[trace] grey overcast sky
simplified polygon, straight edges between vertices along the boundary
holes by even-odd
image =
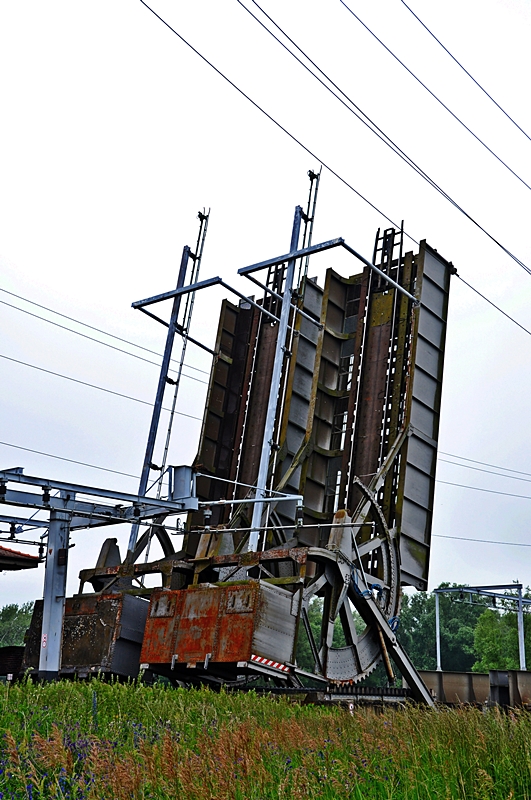
[[[237,267],[287,251],[294,206],[307,200],[307,170],[319,168],[320,159],[418,240],[424,238],[456,266],[460,275],[531,331],[531,276],[391,152],[270,37],[236,0],[152,1],[157,12],[316,155],[314,159],[224,81],[137,0],[4,3],[0,4],[0,288],[161,353],[164,329],[130,308],[133,301],[174,287],[183,244],[195,244],[198,209],[212,208],[201,277],[219,274],[234,283]],[[339,2],[264,1],[264,9],[351,98],[462,207],[518,258],[531,268],[530,212],[531,142],[481,92],[416,21],[401,0],[349,0],[350,7],[522,180],[517,179],[433,99]],[[441,451],[526,473],[512,479],[440,461],[435,502],[430,587],[444,580],[474,584],[530,581],[531,463],[529,428],[531,338],[454,277],[452,282],[440,439]],[[121,348],[121,343],[1,292],[0,452],[2,468],[24,466],[26,473],[134,492],[137,480],[18,450],[4,443],[139,475],[150,417],[149,406],[63,379],[7,359],[14,359],[147,401],[154,399],[158,368],[25,314],[27,310]],[[410,6],[530,136],[531,6],[523,0],[448,0],[444,4],[412,0]],[[313,241],[339,236],[370,257],[376,229],[388,221],[324,169]],[[180,395],[178,417],[171,449],[171,463],[188,463],[196,450],[206,385],[187,377]],[[31,572],[0,575],[0,604],[33,599],[42,593],[43,567]],[[197,301],[193,327],[197,338],[213,343],[223,291],[214,289]],[[68,591],[75,591],[78,569],[94,565],[105,531],[75,534]],[[312,261],[311,273],[321,276],[328,265],[350,275],[355,264],[332,252]],[[186,374],[205,381],[210,357],[190,346]],[[512,542],[527,546],[470,542],[466,539]],[[507,494],[494,494],[448,484],[461,484]],[[123,349],[152,358],[125,343]],[[128,531],[119,533],[122,552]]]

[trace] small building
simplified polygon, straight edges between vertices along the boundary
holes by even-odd
[[[34,568],[38,567],[40,557],[31,555],[2,546],[0,546],[0,571],[9,570],[11,571]]]

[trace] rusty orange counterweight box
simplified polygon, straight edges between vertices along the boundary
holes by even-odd
[[[215,665],[238,665],[257,657],[283,663],[293,663],[297,620],[300,610],[301,591],[293,593],[265,582],[250,581],[241,584],[220,586],[209,584],[201,584],[180,590],[155,590],[151,597],[140,661],[155,671],[164,667],[178,670],[199,667],[215,671]]]

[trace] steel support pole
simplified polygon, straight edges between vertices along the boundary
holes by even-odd
[[[525,637],[524,634],[524,625],[522,589],[520,586],[518,589],[518,630],[519,654],[520,670],[526,671]]]
[[[147,489],[162,407],[163,398],[166,385],[178,318],[181,302],[181,295],[177,295],[174,299],[163,358],[149,432],[139,488],[139,495],[144,496]],[[177,285],[177,289],[183,288],[185,280],[190,253],[190,248],[186,245],[183,250]],[[135,549],[138,536],[139,525],[135,523],[132,527],[128,546],[127,561],[131,561]]]
[[[61,664],[61,654],[62,634],[66,588],[68,551],[71,514],[65,511],[51,510],[50,517],[48,540],[45,571],[42,626],[39,664],[39,678],[46,680],[52,680],[57,678]]]
[[[264,498],[266,489],[271,449],[273,442],[274,427],[284,359],[286,338],[291,307],[293,282],[296,258],[288,260],[285,278],[282,306],[278,328],[274,362],[262,444],[262,448],[257,481],[256,497]],[[264,503],[259,502],[254,505],[251,528],[255,529],[250,533],[248,551],[256,551],[258,547],[259,531],[261,525]],[[295,210],[290,249],[290,254],[297,250],[300,232],[302,212],[301,206],[297,206]]]
[[[436,660],[437,664],[436,667],[437,671],[442,671],[441,658],[440,626],[440,612],[439,597],[439,593],[435,592],[435,611],[436,633]]]

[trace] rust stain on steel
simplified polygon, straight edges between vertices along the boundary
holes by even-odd
[[[135,677],[138,673],[140,648],[144,622],[148,607],[147,602],[121,593],[78,595],[66,599],[62,638],[62,655],[60,675],[78,674],[83,677],[100,671]],[[38,669],[42,623],[42,601],[37,601],[32,618],[27,646],[24,656],[23,669]]]
[[[213,496],[225,498],[231,487],[215,478],[230,479],[235,471],[238,449],[234,445],[241,435],[240,415],[241,399],[247,392],[247,380],[249,340],[255,321],[255,311],[234,305],[225,299],[222,306],[215,348],[221,355],[214,363],[211,373],[198,453],[194,463],[201,466],[201,471],[207,470],[212,473],[212,478],[201,477],[196,481],[199,499],[207,499]],[[212,525],[217,525],[223,522],[229,510],[219,507],[213,509]],[[202,514],[194,513],[190,515],[191,525],[201,524]],[[186,548],[193,552],[193,543],[191,539]]]
[[[156,573],[160,573],[166,581],[179,576],[184,577],[185,572],[189,574],[194,571],[199,575],[202,571],[210,567],[235,566],[249,567],[256,566],[262,561],[292,561],[302,566],[306,564],[308,549],[303,547],[288,549],[279,548],[257,553],[228,554],[219,556],[208,556],[200,558],[191,558],[186,561],[179,557],[165,559],[145,564],[130,565],[127,570],[127,574],[136,576]],[[123,577],[126,571],[120,566],[80,571],[80,578],[82,583],[88,581],[93,577],[102,575]],[[113,592],[112,597],[116,596]]]
[[[247,407],[249,396],[251,389],[251,382],[247,377],[251,375],[254,356],[254,352],[259,331],[261,316],[260,312],[256,308],[251,308],[252,318],[246,342],[247,351],[241,392],[234,439],[232,444],[233,452],[233,457],[231,465],[230,473],[227,477],[231,480],[236,480],[238,473],[238,468],[241,446],[244,434],[247,415]],[[240,497],[244,496],[240,489],[236,496]]]
[[[154,591],[151,597],[150,604],[140,659],[142,663],[171,663],[175,650],[176,627],[181,615],[185,592],[181,590],[158,590]]]
[[[407,414],[410,405],[409,378],[410,369],[408,363],[409,350],[408,345],[408,335],[411,331],[412,322],[416,317],[415,309],[410,310],[408,299],[401,293],[398,297],[397,320],[395,339],[396,357],[394,366],[395,370],[391,396],[388,423],[388,442],[391,446],[397,439],[404,425],[404,414]],[[385,483],[382,504],[382,509],[387,520],[393,520],[395,513],[395,501],[397,494],[397,486],[399,463],[396,459],[393,468],[389,470]],[[412,293],[415,289],[412,278],[413,264],[413,254],[409,251],[404,257],[402,280],[402,285]],[[406,398],[405,403],[401,403],[401,398]],[[402,446],[401,451],[407,449]]]
[[[304,547],[287,549],[277,548],[259,552],[252,552],[239,554],[230,554],[213,557],[208,562],[213,566],[230,566],[235,565],[248,566],[257,565],[260,561],[283,560],[292,560],[300,564],[305,563],[307,558],[308,548]]]
[[[114,646],[119,630],[123,599],[123,595],[116,594],[104,596],[78,596],[66,599],[63,635],[62,660],[62,669],[82,665],[89,667],[97,666],[105,670],[110,669]]]
[[[156,590],[151,599],[140,661],[151,664],[170,664],[175,655],[178,665],[203,663],[208,656],[210,661],[218,663],[231,663],[250,660],[254,627],[260,611],[260,593],[258,582],[219,587],[210,585],[189,587],[185,590],[168,591]]]
[[[348,494],[348,481],[351,476],[352,450],[354,434],[354,423],[358,405],[359,370],[361,365],[363,341],[366,329],[365,308],[372,280],[372,272],[366,267],[359,278],[360,295],[357,306],[354,349],[353,353],[352,376],[352,384],[348,402],[345,437],[341,474],[340,499],[346,498]]]
[[[241,449],[239,480],[243,483],[254,484],[257,478],[268,399],[275,352],[277,333],[277,326],[273,326],[262,320],[257,343],[257,348],[253,373],[251,377],[252,383],[245,427]]]
[[[365,367],[360,394],[358,413],[355,454],[352,465],[352,472],[367,485],[379,466],[380,443],[388,361],[393,294],[373,294],[366,341]],[[353,501],[353,495],[358,501],[359,493],[354,488],[350,501],[351,507],[355,507],[358,503]]]
[[[222,592],[209,587],[204,589],[185,591],[181,614],[176,632],[177,634],[174,647],[181,660],[190,663],[196,663],[204,660],[208,653],[213,653],[221,596]]]

